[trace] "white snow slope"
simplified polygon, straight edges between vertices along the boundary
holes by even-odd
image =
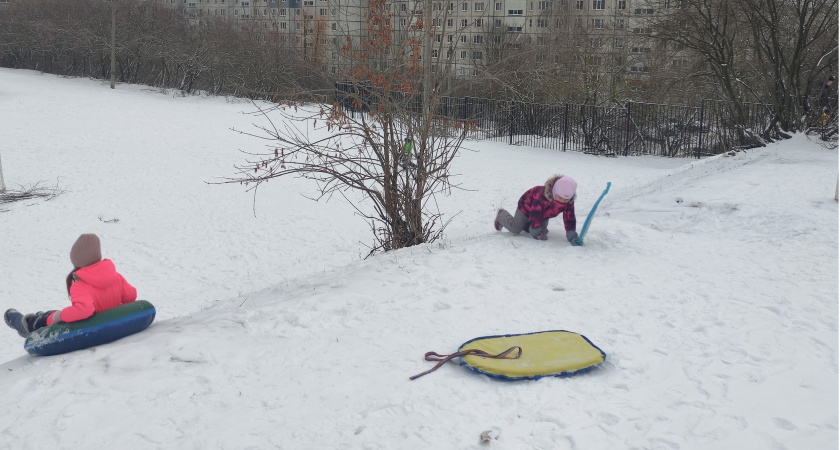
[[[361,259],[373,239],[367,226],[342,199],[316,203],[304,198],[317,187],[299,179],[273,180],[254,197],[241,186],[207,184],[234,173],[233,164],[244,160],[238,150],[260,150],[261,143],[230,129],[251,130],[253,104],[225,98],[183,97],[139,86],[117,85],[0,68],[0,154],[7,185],[56,184],[65,192],[49,201],[29,200],[0,206],[0,307],[32,312],[69,306],[64,286],[71,245],[81,232],[101,236],[104,254],[157,310],[157,319],[146,331],[107,345],[52,357],[29,357],[13,329],[0,334],[0,448],[445,449],[829,449],[838,447],[838,205],[833,199],[838,173],[838,154],[803,135],[764,148],[701,160],[636,157],[608,158],[469,140],[454,167],[464,188],[438,200],[451,221],[443,241]],[[451,363],[413,382],[407,378],[434,365],[422,359],[425,352],[451,353],[472,337],[563,329],[582,333],[608,354],[597,370],[571,377],[505,383]],[[578,179],[578,229],[608,180],[613,187],[600,206],[583,248],[566,243],[560,221],[553,220],[548,242],[492,229],[497,208],[513,210],[520,195],[558,172]],[[489,429],[492,441],[482,446],[478,436]]]

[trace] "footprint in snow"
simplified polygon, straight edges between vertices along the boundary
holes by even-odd
[[[781,429],[792,431],[797,430],[797,427],[793,423],[786,419],[782,418],[773,418],[773,422],[775,426]]]

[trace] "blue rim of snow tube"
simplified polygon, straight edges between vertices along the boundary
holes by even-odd
[[[102,345],[141,331],[148,327],[153,321],[156,313],[155,308],[148,302],[144,300],[139,300],[98,313],[91,317],[80,321],[67,323],[63,322],[39,329],[31,333],[24,343],[24,348],[28,353],[38,356],[49,356]]]

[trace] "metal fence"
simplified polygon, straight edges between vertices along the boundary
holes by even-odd
[[[752,129],[758,132],[767,126],[772,117],[770,107],[758,104],[747,104],[748,119],[746,124],[736,124],[724,102],[705,101],[699,106],[679,106],[632,102],[608,107],[576,104],[541,104],[468,97],[459,98],[445,97],[436,105],[435,117],[452,122],[470,121],[476,125],[470,137],[476,139],[502,141],[512,145],[523,145],[567,151],[576,151],[607,156],[652,155],[670,157],[700,157],[722,153],[731,148],[749,146],[748,142],[744,142],[738,127]],[[336,97],[351,113],[368,110],[376,99],[366,87],[340,82],[336,87]],[[419,112],[421,107],[419,96],[400,95],[408,108]]]

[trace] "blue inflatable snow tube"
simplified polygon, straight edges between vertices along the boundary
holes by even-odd
[[[28,353],[38,356],[47,356],[60,354],[105,344],[141,331],[148,327],[153,322],[156,311],[152,304],[144,300],[139,300],[134,302],[126,304],[98,313],[87,319],[75,322],[66,323],[62,322],[33,331],[26,339],[23,347]]]

